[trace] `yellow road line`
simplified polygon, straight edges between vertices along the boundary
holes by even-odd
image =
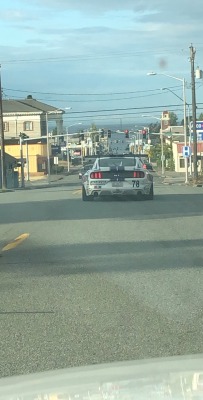
[[[18,246],[19,245],[25,240],[29,237],[29,233],[25,233],[19,236],[12,242],[11,242],[5,246],[3,247],[2,252],[11,250]]]
[[[74,195],[74,194],[78,194],[81,193],[81,189],[79,189],[71,193]]]

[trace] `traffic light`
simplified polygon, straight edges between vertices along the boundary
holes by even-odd
[[[129,138],[129,130],[125,130],[125,138]]]
[[[83,141],[84,141],[84,134],[81,134],[80,136],[80,140]]]
[[[147,131],[146,130],[142,130],[143,139],[146,140]]]
[[[109,138],[111,138],[111,130],[109,130],[107,131],[108,137]]]
[[[101,129],[101,138],[104,138],[104,129]]]
[[[28,139],[30,137],[28,135],[22,132],[21,131],[19,136],[23,142],[24,139]]]

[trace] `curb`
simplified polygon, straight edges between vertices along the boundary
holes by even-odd
[[[23,187],[25,188],[20,187],[8,190],[7,188],[6,192],[14,192],[19,190],[26,191],[24,190],[29,190],[44,189],[54,187],[59,187],[60,185],[67,186],[70,184],[67,182],[61,182],[59,181],[63,181],[64,178],[68,176],[72,176],[76,174],[79,170],[80,169],[75,169],[66,174],[62,177],[61,177],[55,181],[50,182],[50,184],[46,183],[45,184],[33,185],[29,187]],[[0,192],[1,194],[1,190]],[[58,182],[60,183],[57,183]]]
[[[69,184],[68,182],[62,183],[63,182],[57,183],[53,183],[55,182],[48,184],[36,185],[35,187],[34,185],[30,187],[18,188],[16,188],[12,191],[21,190],[23,191],[28,190],[32,190],[41,189],[57,187],[62,186],[68,186]]]
[[[0,189],[0,193],[4,193],[13,192],[18,188],[14,189],[6,189],[4,190]]]

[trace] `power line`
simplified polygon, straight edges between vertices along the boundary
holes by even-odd
[[[48,95],[67,96],[104,96],[121,95],[134,94],[138,93],[142,93],[151,92],[160,91],[160,88],[154,89],[150,89],[134,91],[116,92],[95,93],[64,93],[48,92],[44,92],[25,90],[18,89],[6,88],[4,86],[3,90],[5,90],[22,93],[39,94]],[[183,87],[179,85],[178,85],[174,86],[167,87],[170,89],[181,88]]]
[[[95,110],[77,111],[71,111],[70,110],[69,115],[76,114],[93,113],[102,112],[106,112],[123,111],[137,110],[148,109],[154,109],[158,108],[167,109],[173,107],[182,107],[182,103],[181,105],[177,104],[175,104],[170,105],[161,105],[151,106],[135,107],[121,108],[107,109]]]
[[[158,93],[157,91],[157,93],[145,95],[137,96],[126,97],[122,98],[108,99],[103,99],[85,100],[65,100],[60,99],[60,102],[68,103],[67,102],[67,101],[70,103],[83,103],[108,102],[120,101],[136,99],[143,98],[151,97],[156,96],[162,96],[165,94],[162,92]],[[59,101],[59,100],[53,99],[49,99],[39,98],[36,100],[41,101],[53,101],[51,102]],[[11,100],[13,99],[24,100],[24,97],[19,98],[18,96],[7,97]],[[5,96],[7,95],[4,92]]]
[[[99,55],[91,54],[84,56],[79,55],[66,57],[68,56],[62,57],[47,57],[36,59],[37,58],[21,59],[16,59],[4,60],[3,59],[2,64],[6,64],[27,63],[33,63],[54,62],[72,62],[80,60],[83,61],[106,59],[117,57],[121,58],[130,57],[139,57],[142,55],[156,54],[157,55],[159,54],[163,56],[164,53],[171,53],[175,51],[173,50],[177,51],[177,46],[176,48],[174,47],[175,48],[165,49],[160,49],[152,50],[150,49],[142,51],[132,52],[119,52],[115,53],[111,52],[110,54],[101,54]]]
[[[123,118],[123,116],[129,116],[131,115],[135,117],[140,117],[141,119],[141,115],[140,112],[129,112],[125,113],[121,113],[117,114],[116,113],[109,115],[104,114],[88,115],[82,117],[81,119],[82,121],[88,119],[92,119],[94,120],[98,118],[103,117],[110,119],[111,119],[116,116],[119,118]],[[171,109],[170,112],[180,112],[183,110],[181,109]],[[160,111],[153,111],[153,114],[157,114],[160,115]],[[79,119],[78,118],[78,117],[71,116],[71,120]]]

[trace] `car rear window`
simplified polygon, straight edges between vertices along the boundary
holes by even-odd
[[[99,163],[100,167],[132,167],[137,166],[137,160],[133,158],[107,158],[103,159],[100,159]]]

